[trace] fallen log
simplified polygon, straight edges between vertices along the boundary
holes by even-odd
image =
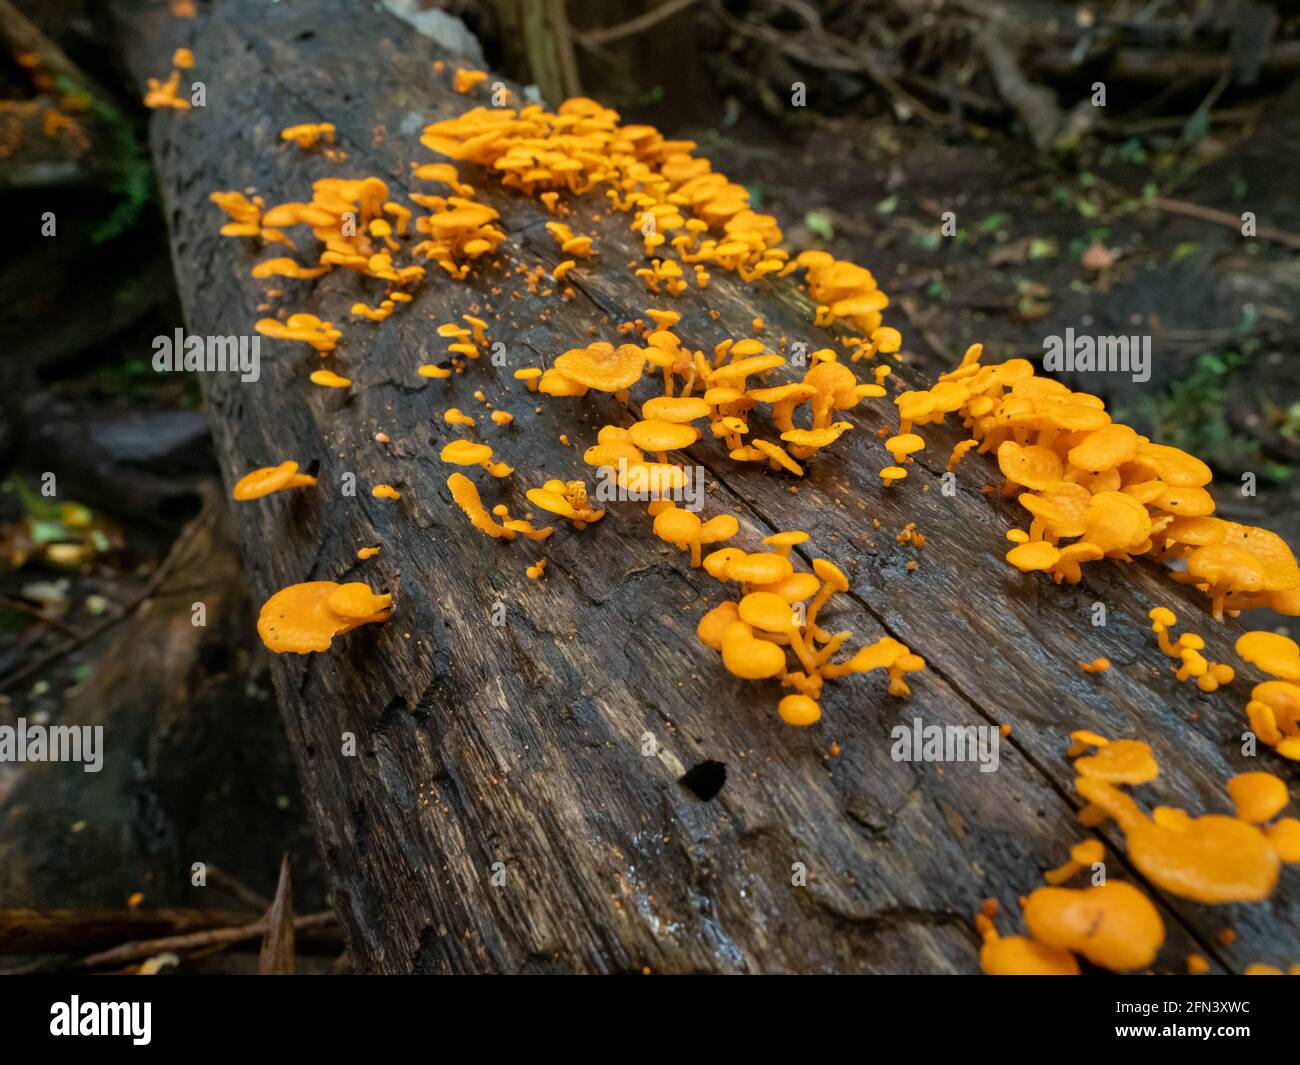
[[[397,594],[392,621],[353,632],[323,655],[277,657],[274,682],[349,949],[359,972],[975,971],[979,945],[970,918],[988,895],[1010,907],[1084,836],[1065,747],[1073,728],[1149,740],[1160,759],[1159,800],[1199,810],[1226,811],[1225,779],[1259,762],[1239,755],[1249,674],[1213,697],[1175,682],[1148,629],[1147,610],[1169,604],[1207,639],[1206,657],[1227,660],[1235,626],[1210,623],[1202,600],[1147,565],[1093,565],[1075,587],[1021,575],[1002,562],[1015,505],[980,490],[1001,477],[987,458],[963,462],[955,497],[939,491],[943,462],[960,429],[927,430],[931,445],[904,486],[881,490],[875,428],[898,424],[890,399],[868,400],[852,413],[858,426],[794,481],[737,465],[706,444],[688,452],[713,482],[705,512],[736,514],[742,546],[794,527],[851,578],[833,623],[868,641],[890,633],[927,659],[909,701],[891,699],[871,675],[829,686],[819,727],[791,730],[773,712],[777,695],[732,678],[694,636],[697,618],[724,595],[651,532],[642,506],[617,503],[597,526],[535,544],[486,541],[451,502],[439,448],[461,434],[439,417],[448,406],[481,413],[475,389],[516,421],[481,434],[516,471],[494,494],[520,512],[524,490],[551,478],[591,478],[581,454],[603,422],[632,420],[612,398],[556,399],[527,393],[510,373],[601,337],[667,299],[649,296],[625,264],[644,260],[638,233],[597,199],[574,202],[574,228],[597,234],[598,259],[570,274],[572,298],[530,290],[520,273],[560,262],[541,204],[500,190],[488,173],[472,175],[479,199],[500,211],[509,239],[463,284],[433,276],[384,324],[349,324],[348,308],[370,294],[352,274],[286,284],[286,307],[342,324],[346,335],[333,363],[354,381],[345,395],[309,385],[305,376],[321,362],[293,345],[265,344],[260,381],[200,375],[225,480],[287,458],[318,465],[319,488],[234,506],[256,600],[299,580],[363,580]],[[136,79],[165,76],[172,47],[191,46],[209,106],[153,118],[152,140],[189,332],[200,335],[248,335],[265,295],[249,274],[257,249],[216,235],[222,219],[206,199],[212,190],[255,189],[273,202],[306,198],[315,177],[379,175],[404,200],[423,125],[485,101],[450,91],[454,61],[397,20],[341,2],[217,0],[196,23],[170,21],[164,7],[122,8],[128,63]],[[1168,936],[1158,967],[1176,972],[1192,950],[1222,971],[1300,956],[1295,870],[1267,904],[1211,908],[1160,895]],[[746,285],[718,270],[711,287],[673,300],[692,348],[753,333],[826,345],[806,296],[788,282]],[[891,729],[918,720],[935,725],[1009,726],[997,772],[891,758]],[[506,367],[480,362],[447,381],[423,382],[415,368],[444,356],[435,328],[477,308],[506,352]],[[334,122],[345,162],[278,143],[284,126]],[[1112,874],[1141,883],[1112,827],[1102,829]],[[923,551],[895,541],[907,521],[928,537]],[[368,487],[383,481],[402,489],[400,502],[372,499]],[[1092,677],[1074,665],[1105,654],[1115,668]],[[545,557],[547,577],[529,581],[524,566]],[[1106,626],[1089,623],[1093,603],[1106,604]],[[362,564],[355,551],[374,543],[383,552]],[[359,483],[354,499],[339,492],[347,473]]]

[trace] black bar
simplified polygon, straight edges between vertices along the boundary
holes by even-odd
[[[694,1042],[711,1029],[706,1046],[736,1049],[752,1044],[770,1056],[788,1030],[791,1048],[807,1052],[826,1040],[858,1046],[867,1058],[911,1044],[928,1055],[945,1048],[1020,1047],[1013,1060],[1036,1060],[1067,1048],[1127,1047],[1143,1056],[1200,1046],[1217,1057],[1243,1050],[1276,1049],[1293,1060],[1295,1003],[1300,984],[1286,980],[1212,976],[1125,978],[858,977],[844,986],[793,987],[792,980],[755,980],[704,989],[698,976],[689,986],[663,979],[584,981],[582,987],[458,978],[291,978],[275,981],[202,975],[190,978],[32,977],[0,981],[0,1020],[5,1061],[20,1061],[21,1050],[125,1048],[128,1052],[222,1052],[279,1049],[327,1053],[334,1061],[353,1048],[370,1053],[397,1050],[409,1036],[431,1052],[478,1045],[487,1053],[517,1044],[538,1052],[562,1039],[565,1054],[588,1047],[616,1053],[664,1038],[663,1052],[680,1036]],[[53,1035],[69,1016],[76,995],[79,1033],[92,1017],[125,1026],[126,1010],[102,1012],[100,1003],[135,1003],[135,1031],[144,1030],[144,1003],[149,1004],[147,1044],[137,1045],[131,1035]],[[692,1002],[694,1037],[679,1029],[682,1002]]]

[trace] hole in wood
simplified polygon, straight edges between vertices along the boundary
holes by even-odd
[[[711,760],[706,760],[690,768],[680,777],[678,782],[699,799],[703,801],[710,801],[720,792],[726,781],[726,768],[724,763]]]

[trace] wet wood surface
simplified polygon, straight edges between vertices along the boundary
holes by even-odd
[[[957,495],[943,495],[939,476],[961,428],[925,429],[930,445],[905,483],[883,491],[876,471],[889,461],[874,432],[898,424],[890,398],[865,401],[848,416],[857,426],[795,479],[732,463],[719,446],[697,446],[683,460],[704,466],[711,488],[703,514],[735,513],[745,548],[774,531],[801,527],[813,535],[799,555],[833,559],[852,581],[823,616],[828,628],[854,630],[853,646],[892,634],[927,659],[907,701],[889,697],[879,672],[827,684],[819,726],[792,730],[776,718],[777,686],[736,680],[694,636],[698,617],[730,592],[653,536],[642,504],[620,503],[583,533],[564,528],[542,544],[490,542],[450,501],[441,445],[466,433],[442,422],[443,410],[459,406],[515,474],[482,488],[485,502],[526,511],[525,490],[551,478],[592,478],[581,457],[600,425],[634,418],[610,398],[559,399],[529,394],[510,374],[595,339],[617,340],[616,326],[658,306],[682,311],[681,337],[703,350],[765,318],[764,336],[827,346],[806,296],[788,281],[747,286],[716,268],[708,291],[651,297],[626,264],[644,259],[627,215],[579,200],[569,224],[595,236],[596,258],[571,272],[572,299],[529,293],[520,272],[561,261],[540,204],[496,187],[489,175],[467,165],[461,173],[501,215],[508,238],[491,264],[456,284],[432,269],[413,302],[379,325],[351,319],[352,302],[376,303],[383,284],[339,270],[316,282],[274,279],[286,310],[316,313],[344,329],[338,351],[323,363],[304,345],[264,340],[260,381],[204,373],[203,392],[226,481],[285,458],[319,465],[319,487],[233,506],[256,601],[295,581],[364,580],[397,596],[392,621],[341,637],[327,654],[276,658],[275,685],[353,962],[361,972],[575,972],[976,972],[979,943],[970,918],[988,895],[1003,903],[1002,930],[1019,930],[1016,903],[1088,833],[1078,825],[1066,736],[1078,727],[1152,743],[1162,775],[1137,793],[1145,802],[1227,813],[1226,778],[1247,768],[1296,773],[1270,754],[1239,756],[1251,670],[1215,696],[1176,682],[1145,621],[1151,605],[1168,605],[1207,640],[1207,657],[1229,661],[1236,625],[1214,625],[1200,600],[1146,565],[1093,564],[1073,588],[1016,572],[1003,562],[1005,528],[1024,521],[1015,505],[980,489],[1001,480],[991,459],[969,456],[959,469]],[[166,77],[172,47],[192,46],[207,108],[153,117],[152,140],[189,332],[250,335],[268,284],[249,277],[258,249],[216,234],[224,218],[206,198],[213,190],[256,190],[271,203],[308,199],[314,178],[381,176],[397,200],[422,189],[410,165],[438,159],[417,143],[423,126],[489,99],[450,91],[455,61],[397,20],[338,2],[217,2],[198,21],[170,19],[164,6],[121,9],[133,74]],[[1162,897],[1168,936],[1156,968],[1178,972],[1192,950],[1223,971],[1300,960],[1300,910],[1293,867],[1267,904],[1210,908]],[[996,769],[892,760],[890,729],[918,718],[928,725],[1011,725]],[[505,368],[482,359],[446,382],[420,379],[417,366],[446,359],[437,324],[479,312],[506,353]],[[344,162],[279,143],[279,129],[311,120],[335,123]],[[708,761],[725,766],[725,784],[704,801],[678,779]],[[1142,882],[1124,857],[1122,835],[1104,827],[1109,875]],[[345,393],[313,387],[306,375],[322,364],[354,380]],[[922,550],[895,541],[907,521],[928,538]],[[1111,671],[1088,676],[1074,662],[1109,656]],[[499,429],[473,392],[516,418]],[[380,481],[402,490],[398,503],[369,496]],[[523,573],[539,557],[549,564],[540,582]],[[1091,625],[1092,604],[1106,604],[1106,626]],[[354,557],[366,544],[383,547],[368,563]],[[346,473],[357,476],[356,497],[341,494]]]

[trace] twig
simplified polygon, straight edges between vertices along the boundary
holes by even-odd
[[[130,942],[73,961],[63,968],[81,971],[116,967],[166,952],[183,953],[207,947],[230,944],[256,939],[264,935],[269,927],[269,917],[263,917],[249,924],[156,939]],[[293,922],[295,932],[324,926],[336,921],[333,911],[324,911],[296,918]],[[39,962],[31,965],[4,971],[4,975],[16,975],[50,970],[50,962]]]
[[[578,43],[589,48],[609,43],[648,30],[660,22],[696,4],[700,0],[666,0],[668,1],[640,15],[609,27],[579,32],[575,31],[574,36]]]
[[[0,603],[27,615],[31,617],[36,621],[47,625],[73,637],[80,637],[78,631],[60,619],[48,616],[29,604],[20,599],[7,596],[0,596]]]
[[[1159,197],[1155,197],[1142,202],[1160,210],[1226,226],[1240,231],[1243,219],[1238,215],[1182,200]],[[1257,225],[1255,232],[1258,237],[1296,249],[1300,250],[1300,235],[1295,234],[1269,225]]]
[[[271,908],[271,901],[238,878],[209,862],[207,866],[207,875],[212,884],[247,905],[254,913],[264,913]]]
[[[1198,107],[1188,119],[1183,130],[1183,138],[1186,142],[1191,139],[1190,135],[1193,131],[1193,124],[1198,118],[1206,122],[1207,128],[1209,116],[1222,94],[1231,82],[1233,73],[1232,69],[1227,69],[1219,76],[1214,85]]]

